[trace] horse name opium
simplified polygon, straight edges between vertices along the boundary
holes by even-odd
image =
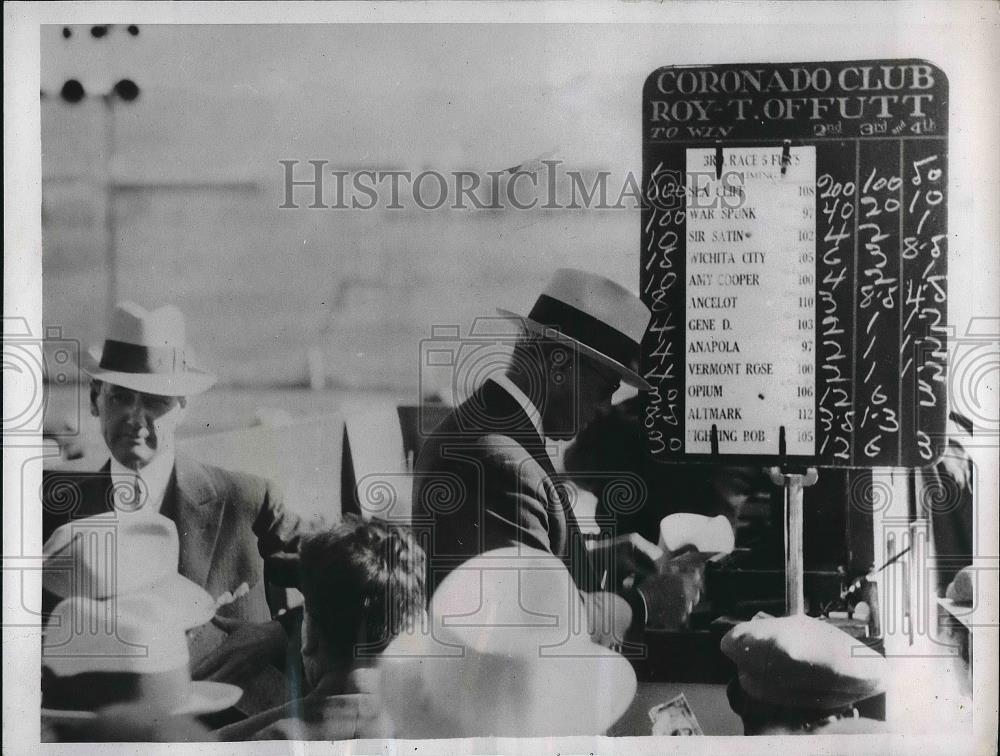
[[[653,315],[643,353],[643,373],[655,388],[649,393],[644,421],[651,452],[662,461],[736,461],[823,466],[913,466],[929,464],[941,454],[945,415],[947,276],[947,78],[933,64],[919,60],[665,67],[646,79],[643,101],[644,190],[651,201],[642,210],[640,283]]]

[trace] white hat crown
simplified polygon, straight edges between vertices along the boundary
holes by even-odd
[[[216,380],[215,376],[194,366],[191,352],[186,343],[186,329],[183,315],[176,307],[169,305],[150,311],[132,302],[122,302],[115,307],[110,319],[107,335],[102,348],[82,355],[82,368],[93,378],[141,392],[169,396],[183,396],[200,393],[208,389]]]
[[[402,634],[380,656],[384,705],[396,728],[396,737],[548,736],[601,734],[626,710],[636,690],[635,672],[622,656],[591,641],[581,599],[570,574],[561,561],[549,553],[523,547],[489,551],[454,569],[439,586],[430,603],[430,632]]]
[[[133,302],[123,302],[116,307],[110,320],[107,339],[130,344],[149,347],[170,347],[183,350],[186,343],[186,329],[183,314],[174,305],[167,305],[151,311]]]
[[[164,603],[150,603],[137,596],[122,596],[107,602],[75,595],[59,603],[49,617],[43,637],[42,660],[42,716],[51,720],[74,721],[93,719],[102,707],[122,703],[139,705],[153,714],[194,714],[220,711],[235,703],[243,692],[235,685],[205,681],[192,682],[189,669],[189,651],[184,627],[178,623],[173,607]]]
[[[650,313],[637,295],[609,278],[579,269],[561,268],[556,271],[543,292],[545,296],[561,301],[605,323],[634,341],[640,342],[649,323]]]
[[[623,381],[642,390],[651,390],[650,384],[636,372],[640,361],[640,343],[649,324],[650,313],[638,296],[619,284],[603,276],[579,269],[559,268],[525,317],[498,307],[499,314],[520,322],[526,330],[544,337],[563,341],[574,346],[579,353],[609,368],[620,376]]]
[[[179,557],[179,540],[175,523],[159,513],[127,513],[110,512],[74,520],[57,528],[43,546],[44,561],[43,588],[59,598],[79,597],[101,601],[134,596],[145,606],[172,606],[177,621],[187,629],[209,621],[214,613],[214,601],[207,591],[178,573]]]
[[[530,549],[512,547],[492,551],[458,567],[449,574],[434,593],[430,606],[431,622],[468,647],[483,652],[500,652],[518,655],[527,651],[535,656],[566,651],[568,646],[592,646],[588,631],[584,606],[572,577],[562,562],[551,554]]]
[[[185,667],[190,659],[184,630],[168,616],[158,612],[150,613],[148,603],[120,596],[113,602],[103,602],[80,596],[75,596],[59,602],[48,621],[43,640],[43,664],[61,677],[93,672],[115,672],[141,674],[164,672]]]
[[[179,558],[179,541],[175,525],[170,519],[157,513],[119,517],[114,512],[74,520],[56,529],[42,547],[47,561],[45,588],[56,595],[64,598],[73,595],[97,599],[105,599],[115,595],[132,593],[176,572]],[[56,559],[68,568],[56,569]]]

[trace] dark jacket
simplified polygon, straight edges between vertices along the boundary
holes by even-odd
[[[448,573],[463,562],[485,551],[520,544],[557,555],[565,562],[581,590],[596,590],[598,582],[583,543],[578,524],[557,483],[556,474],[543,440],[519,404],[495,382],[487,381],[435,429],[423,446],[415,466],[412,526],[428,554],[429,568],[428,583],[432,591]]]
[[[296,553],[303,526],[299,518],[285,509],[279,492],[269,481],[256,476],[224,470],[178,455],[159,512],[176,523],[179,537],[179,573],[206,589],[214,598],[245,583],[251,589],[247,595],[223,608],[221,614],[253,621],[265,621],[271,618],[265,593],[265,561],[270,581],[287,585],[295,582]],[[42,477],[43,538],[47,539],[56,528],[73,520],[113,510],[112,483],[109,461],[100,471],[93,473],[46,471]]]

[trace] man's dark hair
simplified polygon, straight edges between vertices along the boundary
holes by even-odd
[[[353,514],[348,514],[332,528],[304,537],[299,549],[302,592],[305,598],[305,609],[326,641],[330,653],[336,660],[347,663],[356,658],[375,656],[397,635],[418,621],[425,607],[425,553],[409,529],[374,518],[366,521]]]

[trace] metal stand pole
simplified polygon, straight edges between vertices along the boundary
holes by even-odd
[[[816,468],[809,468],[805,474],[790,474],[782,472],[780,468],[772,468],[768,471],[773,483],[784,486],[784,533],[785,555],[785,587],[786,615],[791,616],[805,613],[804,586],[803,528],[803,488],[814,484],[819,477]]]

